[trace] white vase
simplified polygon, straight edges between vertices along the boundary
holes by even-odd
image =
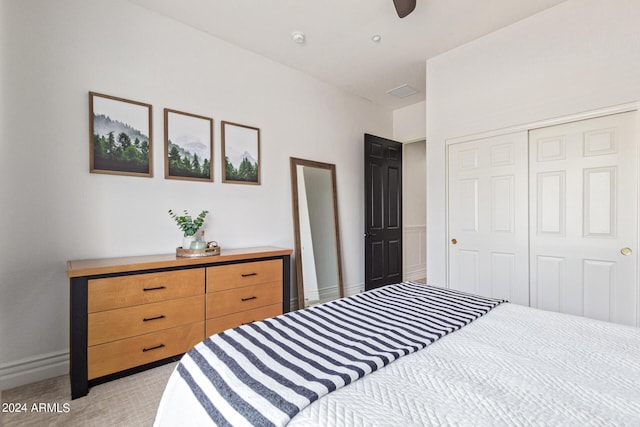
[[[191,244],[194,240],[195,242],[195,236],[184,236],[183,239],[182,248],[185,249],[190,249]]]

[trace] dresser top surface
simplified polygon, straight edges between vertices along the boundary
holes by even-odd
[[[233,249],[221,249],[220,255],[193,258],[183,257],[178,257],[174,254],[163,254],[94,259],[67,261],[67,277],[77,277],[144,270],[162,268],[203,265],[232,261],[237,261],[291,255],[292,250],[283,248],[266,246],[262,247],[241,248]]]

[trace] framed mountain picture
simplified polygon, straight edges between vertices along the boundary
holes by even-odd
[[[206,117],[164,108],[165,141],[165,179],[171,179],[213,182],[213,164],[212,160],[213,150],[213,119]]]
[[[260,185],[260,129],[240,124],[223,121],[221,122],[222,148],[222,181],[225,183],[231,183]]]
[[[127,175],[148,177],[152,177],[152,105],[93,92],[89,92],[90,153],[90,173],[97,173]]]

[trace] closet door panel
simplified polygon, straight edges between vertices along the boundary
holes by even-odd
[[[449,284],[451,288],[488,296],[504,298],[518,304],[529,305],[529,285],[527,236],[528,232],[527,132],[516,133],[449,145],[448,149],[449,239]]]
[[[638,299],[637,265],[638,261],[638,161],[635,111],[532,130],[529,134],[530,212],[530,246],[531,272],[531,306],[636,326]]]

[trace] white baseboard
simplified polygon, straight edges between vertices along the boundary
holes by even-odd
[[[349,296],[357,294],[363,292],[365,287],[363,283],[362,284],[358,284],[345,287],[344,292],[344,296]]]
[[[422,279],[426,277],[426,225],[410,225],[403,228],[403,248],[404,252],[403,261],[403,280],[408,281]]]
[[[344,289],[344,296],[350,296],[364,291],[364,284],[355,284],[357,285],[346,286]],[[292,298],[290,301],[290,307],[291,311],[294,311],[298,309],[298,302],[297,298]]]
[[[68,374],[69,370],[69,353],[66,351],[61,351],[28,358],[6,364],[0,365],[0,390],[6,390],[27,384],[63,375]]]
[[[415,280],[424,279],[426,276],[426,269],[416,269],[418,270],[408,271],[410,272],[405,272],[404,276],[404,280],[407,281],[411,281]]]

